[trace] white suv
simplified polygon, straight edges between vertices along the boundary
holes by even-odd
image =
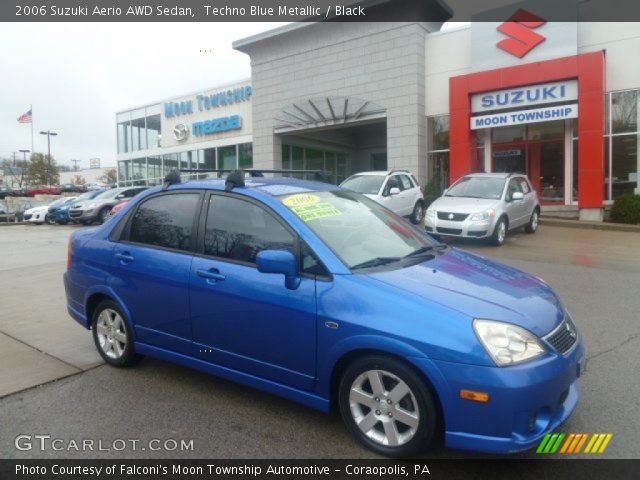
[[[405,170],[393,170],[391,171],[382,171],[360,172],[351,176],[342,182],[340,186],[365,195],[399,215],[409,217],[412,223],[417,224],[422,223],[426,207],[421,189],[415,177],[409,172]]]

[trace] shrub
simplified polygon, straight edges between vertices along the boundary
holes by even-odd
[[[630,224],[640,224],[640,195],[625,194],[617,198],[614,202],[611,212],[611,217],[614,222]]]

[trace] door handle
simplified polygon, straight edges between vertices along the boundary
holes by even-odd
[[[134,261],[134,257],[129,254],[128,252],[123,252],[125,253],[116,253],[114,257],[121,261],[119,262],[124,265],[125,265]]]
[[[215,284],[217,281],[221,281],[225,280],[225,276],[219,273],[218,269],[213,268],[208,270],[200,269],[196,271],[197,275],[202,278],[206,279],[207,283],[211,284]]]

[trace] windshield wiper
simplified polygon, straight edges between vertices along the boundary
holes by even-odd
[[[432,255],[434,254],[430,253],[434,251],[439,252],[447,248],[447,245],[442,243],[435,245],[429,245],[421,247],[414,251],[404,256],[403,258],[410,258],[427,254]]]
[[[401,257],[376,257],[369,260],[355,265],[350,268],[355,269],[367,268],[385,265],[391,263],[401,260]]]

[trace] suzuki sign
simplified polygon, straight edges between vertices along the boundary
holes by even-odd
[[[526,107],[534,105],[558,103],[562,102],[575,101],[578,99],[578,84],[577,80],[567,80],[569,81],[554,82],[542,84],[526,86],[478,94],[473,95],[471,101],[471,109],[473,113],[484,112],[514,108]]]

